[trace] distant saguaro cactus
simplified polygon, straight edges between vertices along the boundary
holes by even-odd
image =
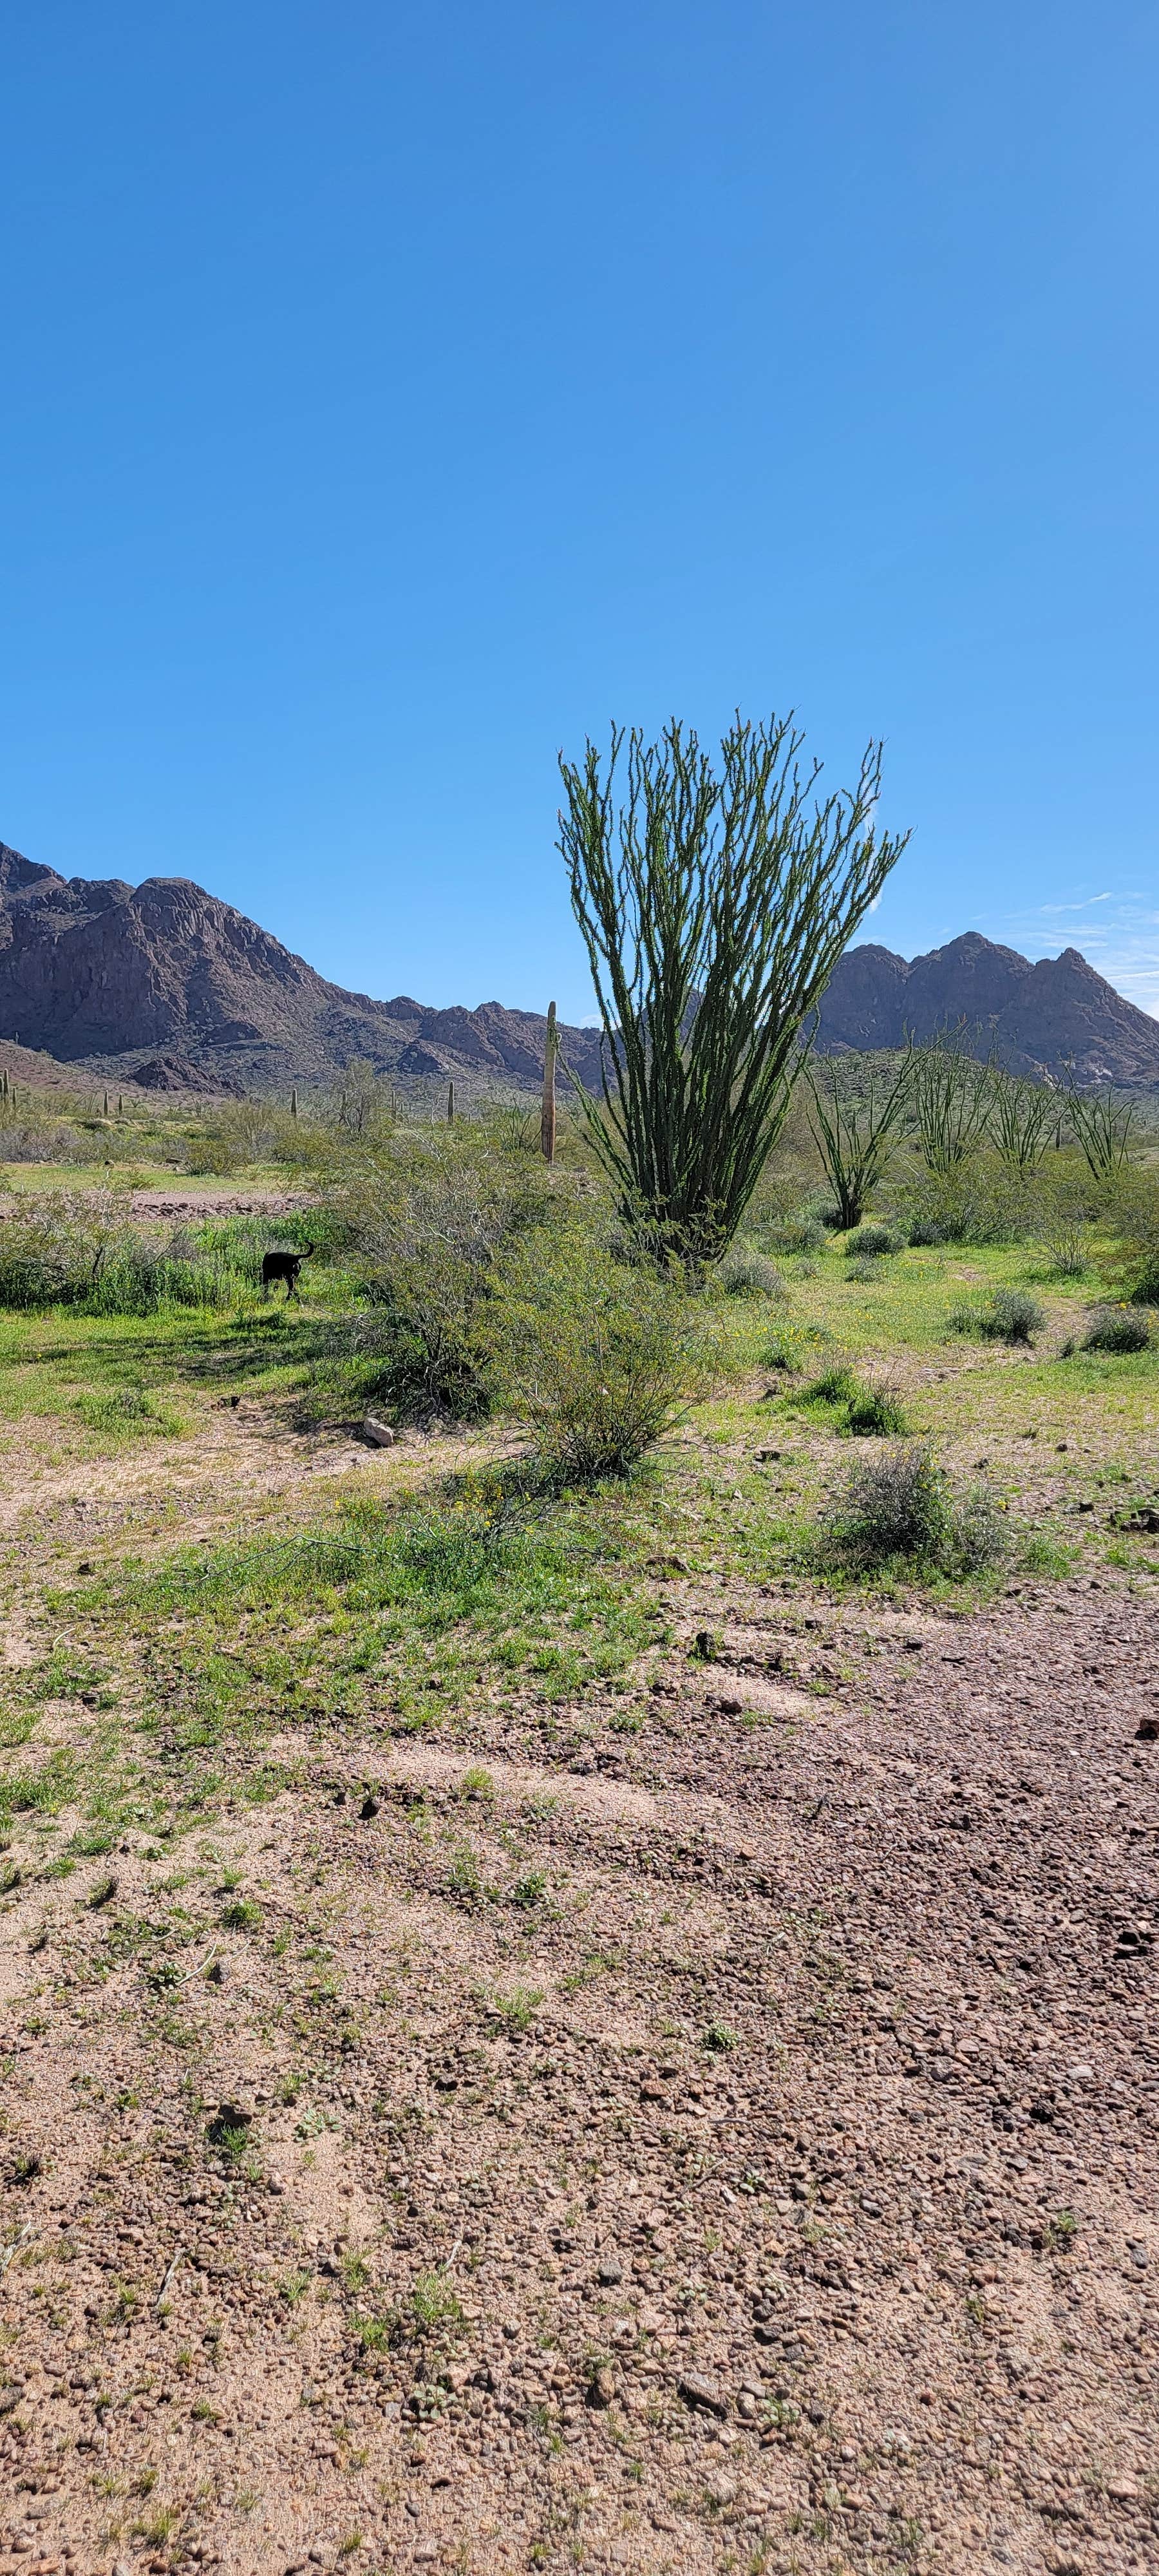
[[[554,1161],[556,1141],[556,1060],[558,1052],[558,1039],[556,1015],[556,1004],[554,1000],[549,1003],[546,1028],[541,1117],[541,1146],[544,1157],[550,1165]]]
[[[447,1117],[448,1124],[453,1124],[455,1115],[455,1096],[454,1083],[451,1079],[448,1086],[448,1094]]]
[[[290,1110],[290,1114],[295,1120],[298,1115],[298,1098],[296,1086],[293,1086],[291,1091]]]

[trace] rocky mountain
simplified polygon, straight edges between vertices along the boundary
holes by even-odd
[[[530,1095],[541,1078],[545,1019],[495,1002],[435,1011],[405,995],[383,1002],[332,984],[247,917],[186,879],[154,877],[134,889],[122,880],[66,879],[0,843],[0,1036],[104,1079],[173,1091],[270,1089],[335,1081],[357,1057],[406,1088],[454,1080],[460,1097]],[[910,962],[874,944],[854,948],[840,961],[821,1008],[818,1042],[823,1051],[896,1046],[943,1028],[962,1028],[967,1044],[1024,1071],[1061,1073],[1072,1061],[1080,1079],[1159,1088],[1159,1023],[1129,1004],[1073,950],[1034,964],[1010,949],[969,934]],[[599,1085],[599,1038],[591,1028],[562,1028],[563,1058],[587,1084]]]
[[[407,1087],[454,1078],[463,1097],[533,1092],[542,1076],[545,1017],[489,1002],[476,1009],[433,1010],[404,995],[385,1002],[333,985],[248,918],[185,878],[150,878],[134,890],[125,881],[64,878],[0,843],[0,1034],[98,1075],[164,1090],[260,1089],[333,1081],[356,1058]],[[598,1038],[591,1029],[561,1028],[563,1058],[585,1079],[598,1080]]]
[[[901,1046],[909,1034],[924,1040],[940,1030],[958,1030],[971,1053],[994,1056],[1012,1070],[1031,1075],[1065,1076],[1071,1066],[1081,1084],[1109,1082],[1140,1088],[1159,1088],[1159,1022],[1126,1000],[1072,947],[1056,958],[1031,962],[1015,951],[970,932],[910,962],[883,947],[868,943],[847,951],[837,966],[821,1007],[817,1044],[824,1052]]]

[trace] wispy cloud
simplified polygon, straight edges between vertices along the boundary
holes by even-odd
[[[1152,895],[1132,891],[1120,892],[1076,890],[1071,894],[1027,912],[1008,915],[992,933],[1032,957],[1056,954],[1061,946],[1079,948],[1092,966],[1138,1007],[1159,1018],[1159,913]]]

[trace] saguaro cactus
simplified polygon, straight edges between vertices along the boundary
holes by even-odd
[[[454,1082],[450,1079],[448,1087],[448,1094],[447,1117],[448,1124],[453,1124],[455,1115],[455,1101]]]
[[[296,1086],[293,1086],[291,1091],[290,1108],[290,1114],[292,1118],[296,1119],[298,1115],[298,1099]]]
[[[554,1000],[549,1003],[546,1028],[541,1118],[541,1144],[543,1155],[550,1165],[554,1161],[556,1140],[556,1061],[558,1050],[558,1038],[556,1020],[556,1004]]]

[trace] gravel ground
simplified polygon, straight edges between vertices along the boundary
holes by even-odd
[[[617,1701],[498,1715],[454,1747],[334,1730],[298,1787],[259,1807],[240,1792],[195,1855],[126,1844],[57,1881],[27,1874],[4,1895],[0,1971],[11,2038],[1,2135],[0,2570],[361,2569],[736,2571],[869,2569],[1148,2571],[1159,2563],[1155,1951],[1159,1736],[1154,1607],[1123,1585],[1089,1579],[1013,1590],[981,1616],[834,1606],[788,1585],[759,1593],[658,1578],[678,1634],[640,1734],[616,1732]]]

